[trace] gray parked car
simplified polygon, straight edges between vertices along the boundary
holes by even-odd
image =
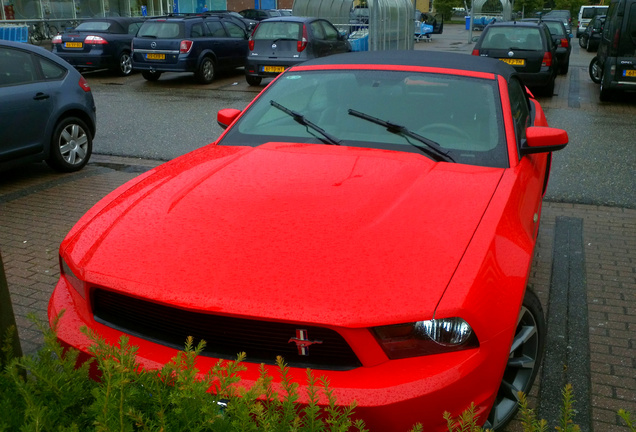
[[[277,76],[287,68],[307,60],[327,56],[333,54],[352,51],[351,46],[345,35],[341,34],[329,21],[320,18],[288,16],[266,19],[260,22],[249,39],[247,59],[245,68],[246,78],[249,85],[260,85],[262,78]]]
[[[0,128],[0,169],[12,167],[19,164],[44,160],[54,169],[65,172],[77,171],[86,165],[92,153],[92,143],[96,130],[96,108],[91,90],[86,80],[69,64],[59,57],[40,47],[16,42],[0,41]]]

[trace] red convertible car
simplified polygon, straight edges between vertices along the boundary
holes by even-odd
[[[511,67],[501,61],[458,54],[417,51],[339,54],[293,66],[274,80],[244,111],[221,109],[216,120],[227,128],[217,141],[147,172],[111,193],[82,217],[60,246],[61,276],[48,306],[51,320],[64,310],[58,329],[59,340],[86,353],[90,342],[79,329],[85,325],[113,344],[128,334],[143,367],[159,368],[178,352],[189,335],[208,343],[197,367],[203,371],[220,359],[234,359],[239,352],[247,352],[248,369],[242,374],[245,384],[256,380],[260,363],[271,369],[277,355],[283,355],[302,391],[308,367],[328,378],[340,404],[358,403],[354,416],[363,419],[371,431],[406,431],[419,421],[427,431],[447,430],[443,411],[458,415],[474,401],[481,422],[499,429],[515,416],[517,391],[530,389],[542,357],[545,323],[540,302],[527,286],[553,151],[566,147],[567,132],[549,127],[543,112]]]

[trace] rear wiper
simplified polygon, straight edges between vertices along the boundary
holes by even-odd
[[[447,153],[441,150],[439,143],[420,135],[401,125],[380,119],[352,109],[348,109],[348,114],[379,125],[386,127],[388,132],[407,137],[413,138],[426,146],[417,145],[411,142],[407,139],[407,142],[413,146],[421,150],[426,154],[439,161],[455,162],[453,158]]]
[[[294,121],[315,131],[322,135],[323,138],[318,137],[323,143],[328,144],[337,145],[341,145],[341,141],[324,130],[312,122],[308,120],[301,114],[295,111],[289,109],[284,106],[273,100],[269,100],[271,105],[292,117]]]

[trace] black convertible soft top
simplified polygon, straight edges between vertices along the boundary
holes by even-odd
[[[496,59],[476,56],[459,53],[439,52],[424,50],[392,50],[388,51],[371,51],[353,52],[333,55],[303,62],[301,66],[350,64],[355,65],[396,65],[444,68],[487,73],[503,76],[508,82],[512,76],[517,76],[515,69],[506,63]]]

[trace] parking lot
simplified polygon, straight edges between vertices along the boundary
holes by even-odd
[[[539,381],[535,384],[533,398],[541,416],[551,420],[550,430],[556,423],[561,386],[569,382],[574,385],[578,423],[583,431],[628,431],[615,412],[622,408],[636,415],[636,229],[636,189],[633,139],[636,102],[629,96],[608,104],[598,102],[598,87],[587,77],[587,66],[593,54],[581,51],[576,40],[569,75],[558,77],[553,98],[539,98],[551,125],[567,129],[571,140],[565,154],[555,155],[554,171],[544,207],[533,272],[529,285],[540,295],[548,321],[548,350]],[[32,313],[45,321],[48,300],[59,275],[57,250],[63,237],[83,213],[113,189],[167,159],[212,141],[222,131],[215,123],[215,111],[222,107],[244,108],[262,87],[249,87],[241,73],[224,75],[206,87],[195,83],[189,74],[167,75],[155,83],[147,83],[138,73],[122,79],[97,71],[86,75],[97,97],[99,129],[92,161],[79,173],[61,175],[53,172],[44,164],[35,164],[0,174],[0,248],[24,351],[33,354],[42,343],[40,332],[26,316]],[[414,49],[470,52],[469,32],[459,25],[447,25],[442,35],[433,35],[431,42],[418,42]],[[163,108],[149,105],[145,114],[139,101],[160,100]],[[182,118],[197,116],[198,131]],[[179,108],[195,102],[198,109],[181,112]],[[136,128],[148,112],[155,116]],[[129,105],[122,109],[121,98],[126,97]],[[115,124],[129,118],[127,125]],[[508,429],[518,431],[518,423]],[[136,102],[127,96],[138,95]],[[423,116],[427,108],[423,100]]]

